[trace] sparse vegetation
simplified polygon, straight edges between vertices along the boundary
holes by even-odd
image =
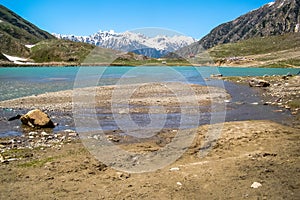
[[[300,33],[289,33],[291,34],[279,35],[281,36],[262,37],[250,39],[234,43],[225,44],[223,45],[219,45],[209,50],[210,55],[216,59],[221,58],[227,57],[246,56],[252,55],[272,53],[292,49],[298,49],[300,46]]]
[[[187,60],[177,59],[165,59],[164,61],[152,58],[151,58],[144,60],[125,59],[118,58],[111,64],[109,65],[114,66],[191,66],[191,62],[190,64]]]
[[[20,163],[19,166],[20,167],[25,167],[23,168],[32,167],[40,167],[44,165],[48,162],[50,162],[54,160],[54,158],[52,157],[48,157],[47,158],[39,159],[35,159],[24,163]]]
[[[299,57],[300,51],[300,33],[290,33],[285,35],[275,36],[254,38],[234,43],[219,45],[209,50],[208,51],[211,56],[215,62],[223,64],[237,64],[253,66],[266,67],[300,67],[300,61]],[[232,58],[236,58],[241,57],[247,61],[242,62],[239,60],[234,63],[225,59]]]
[[[39,43],[34,47],[31,50],[31,54],[30,58],[39,63],[48,62],[66,62],[81,63],[89,53],[93,50],[94,46],[92,45],[87,44],[83,43],[79,43],[63,40],[46,40]]]
[[[288,106],[292,108],[293,109],[295,109],[300,108],[300,100],[299,99],[296,99],[292,100],[292,101],[288,103]]]

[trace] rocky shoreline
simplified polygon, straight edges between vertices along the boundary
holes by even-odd
[[[265,102],[263,103],[266,105],[274,105],[278,107],[278,112],[283,112],[283,108],[284,109],[290,110],[292,115],[299,116],[300,110],[300,76],[285,75],[283,76],[269,76],[267,75],[263,77],[220,77],[224,80],[232,81],[239,84],[247,84],[251,87],[258,87]]]

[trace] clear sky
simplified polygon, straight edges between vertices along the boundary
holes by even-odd
[[[259,7],[274,0],[0,0],[0,3],[39,27],[51,33],[71,34],[80,35],[89,35],[101,30],[114,30],[117,32],[122,32],[133,29],[147,27],[160,27],[174,30],[198,39],[207,34],[213,28],[220,24],[234,19],[241,15]]]

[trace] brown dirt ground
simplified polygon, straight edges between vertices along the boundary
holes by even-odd
[[[59,148],[54,148],[41,150],[37,149],[31,150],[29,154],[25,150],[13,153],[18,154],[24,159],[0,165],[0,199],[300,199],[300,139],[299,130],[287,127],[268,121],[246,121],[244,122],[232,122],[224,124],[222,134],[206,157],[199,157],[199,150],[208,126],[199,127],[198,134],[193,144],[181,158],[174,163],[158,171],[138,174],[130,174],[107,167],[93,157],[84,147],[80,141],[68,143]],[[126,149],[138,151],[135,144],[127,144]],[[263,185],[257,189],[251,188],[252,182],[258,182]],[[180,171],[169,171],[174,167],[178,167]],[[147,143],[149,148],[155,144]]]

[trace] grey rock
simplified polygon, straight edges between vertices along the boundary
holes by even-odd
[[[253,79],[249,81],[249,86],[252,87],[269,87],[270,85],[270,83],[268,81],[262,80]]]
[[[26,114],[20,117],[21,122],[25,125],[36,128],[53,128],[55,127],[54,123],[53,123],[48,115],[40,110],[36,109],[31,111],[30,111]]]

